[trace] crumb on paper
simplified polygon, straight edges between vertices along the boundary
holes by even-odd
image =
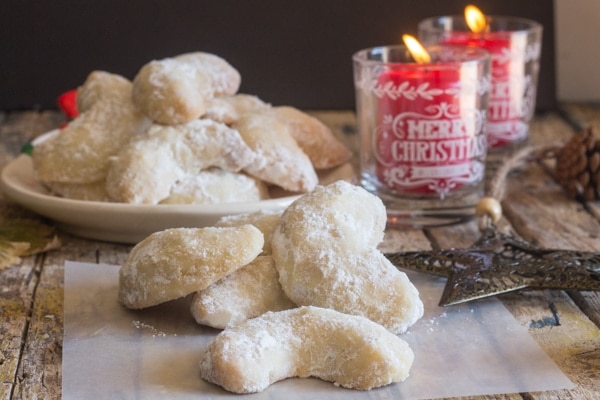
[[[161,331],[160,331],[153,326],[151,325],[138,320],[135,320],[131,322],[133,326],[138,329],[142,329],[147,330],[151,332],[153,337],[163,337],[167,336],[167,334]]]

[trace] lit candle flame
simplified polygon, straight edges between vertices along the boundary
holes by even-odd
[[[470,30],[475,33],[484,32],[488,30],[488,26],[487,21],[485,16],[480,9],[473,5],[466,5],[464,12],[466,22]]]
[[[428,52],[416,38],[407,34],[402,35],[402,39],[413,59],[418,63],[431,63],[431,58]]]

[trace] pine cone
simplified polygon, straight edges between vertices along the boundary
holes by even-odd
[[[573,136],[558,152],[556,158],[555,175],[558,182],[570,197],[583,199],[589,201],[600,200],[600,142],[594,136],[593,130],[591,127]]]

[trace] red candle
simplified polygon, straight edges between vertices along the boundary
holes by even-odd
[[[432,17],[419,22],[419,37],[426,44],[448,44],[475,47],[487,50],[491,55],[491,76],[487,127],[488,145],[491,150],[501,150],[519,145],[527,139],[530,121],[535,110],[536,90],[541,48],[542,26],[533,21],[521,18],[498,16],[485,16],[479,12],[481,20],[472,19],[473,15]],[[471,33],[470,22],[480,22],[471,28],[483,30]]]
[[[378,126],[374,137],[373,150],[377,161],[376,172],[378,180],[395,192],[416,195],[431,195],[442,198],[462,186],[480,181],[484,175],[481,160],[486,155],[486,135],[480,134],[485,123],[485,112],[478,112],[478,96],[474,88],[465,88],[469,84],[476,85],[478,73],[476,64],[459,67],[457,62],[451,63],[435,62],[430,64],[399,64],[379,75],[376,89],[379,93],[377,112]]]
[[[488,107],[488,119],[487,134],[490,148],[499,148],[517,142],[523,141],[527,137],[528,127],[527,122],[531,116],[533,99],[525,93],[528,83],[525,77],[525,36],[512,36],[507,32],[482,33],[460,32],[451,32],[448,37],[443,40],[444,44],[464,45],[482,48],[490,52],[492,57],[491,68],[491,86]]]

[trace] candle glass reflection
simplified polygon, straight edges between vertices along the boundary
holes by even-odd
[[[487,130],[489,150],[495,152],[511,150],[524,144],[527,140],[530,121],[535,111],[536,93],[541,50],[542,26],[534,21],[515,17],[487,16],[487,27],[485,31],[476,33],[470,31],[463,16],[442,16],[429,18],[419,23],[419,39],[426,44],[451,44],[472,46],[489,50],[492,58],[491,67],[492,85],[490,89]]]
[[[362,186],[382,199],[387,209],[389,227],[417,227],[440,226],[464,222],[474,217],[475,206],[482,194],[487,148],[485,129],[490,73],[490,57],[488,51],[461,46],[432,46],[426,47],[432,59],[431,63],[415,63],[405,46],[398,45],[377,47],[361,50],[353,55],[353,62],[357,118],[360,140],[360,170]]]

